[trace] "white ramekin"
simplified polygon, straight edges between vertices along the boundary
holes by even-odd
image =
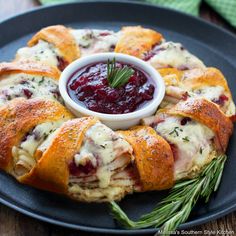
[[[165,85],[163,80],[159,73],[150,65],[144,61],[135,57],[123,54],[117,53],[99,53],[93,55],[84,57],[77,60],[70,64],[62,73],[59,82],[59,89],[67,107],[78,117],[85,116],[93,116],[99,118],[101,122],[113,129],[126,129],[130,127],[138,124],[142,118],[147,117],[154,114],[157,108],[163,99],[165,92]],[[72,100],[67,91],[67,87],[68,81],[78,70],[88,65],[93,64],[97,62],[103,62],[115,58],[117,62],[121,62],[133,65],[144,72],[149,75],[150,81],[155,86],[155,90],[154,95],[152,100],[142,107],[136,111],[130,113],[122,114],[108,114],[100,113],[89,110],[81,105]]]

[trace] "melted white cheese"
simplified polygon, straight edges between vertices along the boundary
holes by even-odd
[[[181,125],[180,120],[181,122],[182,117],[167,117],[164,121],[159,123],[155,128],[158,134],[165,138],[168,142],[175,145],[178,149],[178,156],[175,162],[175,178],[178,179],[183,177],[183,175],[189,172],[196,166],[200,168],[208,162],[209,156],[212,151],[211,139],[214,137],[214,133],[207,127],[203,125],[192,120],[186,123],[186,125]]]
[[[219,99],[220,95],[224,94],[224,88],[220,86],[206,86],[195,90],[192,90],[192,91],[195,95],[196,96],[203,97],[212,101],[217,100]]]
[[[81,56],[84,56],[96,53],[107,52],[113,51],[116,44],[119,38],[119,33],[116,33],[112,31],[104,30],[95,30],[85,29],[83,30],[71,30],[72,35],[73,35],[76,40],[77,44],[80,46]]]
[[[157,51],[156,55],[155,55],[148,61],[151,65],[157,69],[161,68],[172,67],[183,69],[201,68],[205,68],[205,67],[202,61],[201,61],[195,56],[190,53],[185,49],[184,49],[180,43],[169,42],[166,42],[154,48],[156,52]]]
[[[49,147],[57,133],[59,132],[59,129],[56,130],[51,132],[47,137],[37,148],[37,150],[43,153],[44,152],[45,152],[48,147]]]
[[[32,94],[30,98],[40,97],[45,98],[61,101],[62,103],[62,99],[59,93],[57,81],[48,77],[41,76],[37,75],[31,75],[22,73],[19,73],[15,74],[11,74],[6,77],[0,78],[0,106],[5,104],[8,101],[13,99],[17,97],[23,97],[28,98],[25,94],[24,90],[27,90]]]
[[[106,166],[113,161],[117,157],[127,152],[132,152],[132,148],[128,142],[124,140],[121,136],[110,129],[101,123],[97,123],[87,130],[84,141],[83,145],[81,146],[80,153],[75,155],[74,159],[76,164],[79,165],[79,164],[84,165],[88,158],[95,167],[98,161],[99,165],[96,173],[99,180],[99,185],[101,188],[105,188],[109,185],[112,173]]]
[[[21,142],[19,146],[18,147],[14,146],[12,149],[12,154],[14,159],[15,165],[15,175],[19,175],[23,174],[28,171],[33,167],[36,162],[34,156],[35,152],[40,145],[46,140],[48,136],[61,126],[65,119],[60,119],[62,120],[51,122],[47,122],[37,125],[28,136],[27,136],[25,141]]]
[[[44,63],[48,65],[57,67],[58,62],[57,57],[58,56],[60,56],[60,52],[51,44],[47,42],[40,40],[39,41],[36,45],[35,45],[31,47],[27,47],[21,48],[18,50],[16,56],[16,60],[26,60],[26,59],[34,61],[39,61]]]
[[[33,156],[36,149],[48,136],[51,133],[59,127],[61,126],[64,121],[65,120],[58,120],[60,121],[49,122],[43,123],[39,125],[36,126],[32,132],[32,134],[27,136],[27,137],[26,141],[22,142],[20,146],[20,148],[25,150],[26,151],[32,156]]]

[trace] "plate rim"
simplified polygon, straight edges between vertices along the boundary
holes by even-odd
[[[38,213],[31,209],[27,209],[27,207],[16,205],[18,203],[8,198],[0,191],[0,203],[17,211],[21,213],[41,221],[50,223],[56,225],[87,232],[99,233],[126,234],[130,235],[133,234],[156,233],[158,230],[158,228],[151,228],[131,230],[127,229],[96,227],[81,225],[71,223],[51,218],[53,217],[43,216],[42,214]],[[192,19],[201,23],[208,27],[214,28],[216,30],[221,31],[221,33],[226,34],[230,37],[236,42],[236,36],[232,32],[213,23],[207,21],[203,19],[189,14],[165,7],[156,5],[152,3],[142,2],[135,0],[136,1],[122,0],[80,0],[76,2],[67,3],[63,3],[41,6],[6,18],[0,21],[0,25],[7,23],[19,17],[39,11],[57,7],[62,7],[65,5],[73,5],[97,3],[111,3],[127,4],[145,6],[152,7],[163,10],[168,12],[174,12],[178,15],[182,15],[185,17]],[[205,223],[219,218],[236,210],[236,199],[228,203],[226,208],[220,209],[208,214],[206,214],[197,219],[181,224],[178,230],[185,229]],[[234,63],[227,60],[233,67],[235,67]]]

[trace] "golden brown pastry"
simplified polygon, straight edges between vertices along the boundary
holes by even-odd
[[[34,162],[34,154],[36,150],[50,135],[57,128],[65,121],[73,117],[66,109],[66,108],[56,101],[51,100],[33,99],[27,100],[23,98],[17,98],[0,108],[0,138],[1,142],[0,157],[0,168],[17,176],[19,173],[23,173],[29,169]]]
[[[71,33],[69,29],[64,26],[60,25],[53,25],[55,26],[50,26],[42,29],[31,38],[28,43],[28,47],[18,50],[16,57],[16,61],[17,60],[27,59],[35,61],[39,61],[49,65],[57,67],[61,71],[69,64],[76,59],[80,57],[80,51],[75,39]]]
[[[123,27],[121,31],[121,36],[117,43],[115,48],[115,52],[120,53],[122,53],[134,56],[139,58],[143,58],[145,54],[146,53],[150,50],[156,45],[160,43],[163,38],[161,34],[153,30],[149,29],[143,28],[140,26],[130,26],[128,27]]]
[[[0,63],[0,106],[5,104],[9,101],[19,97],[23,97],[29,99],[39,97],[56,100],[62,102],[58,87],[58,81],[60,73],[57,69],[40,63],[24,61],[25,62],[6,62]]]
[[[60,72],[57,69],[44,64],[26,61],[21,61],[23,62],[4,62],[0,63],[0,79],[3,79],[7,76],[5,75],[11,74],[22,73],[34,75],[42,75],[40,76],[50,77],[56,80],[58,80],[60,76]]]
[[[160,190],[167,189],[172,187],[174,182],[173,169],[174,161],[172,152],[170,147],[168,143],[160,136],[156,134],[155,130],[150,127],[146,126],[137,126],[130,130],[120,132],[132,146],[134,150],[135,161],[135,165],[137,169],[141,185],[141,190],[144,191]]]

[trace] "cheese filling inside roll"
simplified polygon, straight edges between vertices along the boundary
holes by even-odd
[[[54,45],[43,40],[39,40],[39,42],[33,46],[31,47],[26,47],[20,48],[17,52],[16,56],[16,60],[20,60],[22,59],[31,61],[42,62],[48,65],[56,67],[60,67],[60,63],[62,63],[62,56],[60,53],[60,52]]]
[[[180,43],[169,42],[165,42],[155,47],[145,56],[144,60],[148,61],[153,67],[157,69],[164,68],[173,68],[171,67],[177,68],[180,70],[185,70],[195,68],[205,68],[205,67],[202,61],[200,61],[197,57],[193,55],[184,48]]]
[[[114,51],[115,46],[120,36],[120,32],[116,33],[114,31],[104,30],[97,30],[85,29],[83,30],[71,30],[71,32],[80,48],[81,56],[91,55],[92,54],[96,53],[109,52]]]
[[[203,69],[198,68],[182,72],[178,70],[174,69],[160,69],[159,71],[163,77],[166,85],[166,92],[165,97],[161,105],[162,108],[176,104],[181,100],[187,100],[188,97],[195,98],[204,98],[218,105],[223,112],[228,116],[235,115],[235,105],[232,99],[232,96],[226,80],[221,72],[215,68],[207,68]]]
[[[18,177],[23,175],[29,172],[35,165],[38,158],[40,158],[40,154],[45,151],[50,144],[52,140],[56,133],[56,129],[60,127],[64,121],[65,120],[58,120],[60,121],[48,122],[47,122],[37,125],[32,131],[25,135],[25,136],[19,145],[20,146],[13,146],[12,151],[12,155],[14,159],[14,170],[13,174]]]
[[[132,147],[122,137],[122,136],[112,131],[111,129],[100,123],[97,123],[90,127],[85,134],[83,142],[79,152],[74,156],[73,160],[69,165],[70,174],[69,181],[69,188],[68,190],[72,197],[84,201],[107,201],[116,199],[118,200],[128,193],[132,192],[134,187],[135,182],[133,178],[131,178],[132,172],[128,165],[133,161],[133,157],[129,154],[132,153]]]
[[[175,158],[174,173],[176,180],[183,178],[189,175],[194,176],[203,166],[211,161],[215,154],[212,141],[214,137],[213,131],[204,125],[197,122],[191,119],[186,117],[176,116],[165,116],[164,119],[158,122],[153,126],[157,133],[166,139],[169,143],[172,149]]]
[[[80,57],[80,52],[75,40],[73,36],[68,28],[62,25],[55,25],[40,29],[28,42],[28,47],[23,48],[19,49],[14,60],[19,61],[26,60],[39,62],[39,61],[50,66],[57,67],[60,71],[64,70],[66,66],[76,59]]]
[[[6,102],[18,97],[23,97],[28,99],[37,97],[41,97],[56,100],[62,103],[63,101],[59,92],[58,86],[56,80],[50,78],[45,76],[27,74],[23,73],[15,73],[17,74],[2,75],[0,78],[0,106],[5,104]]]

